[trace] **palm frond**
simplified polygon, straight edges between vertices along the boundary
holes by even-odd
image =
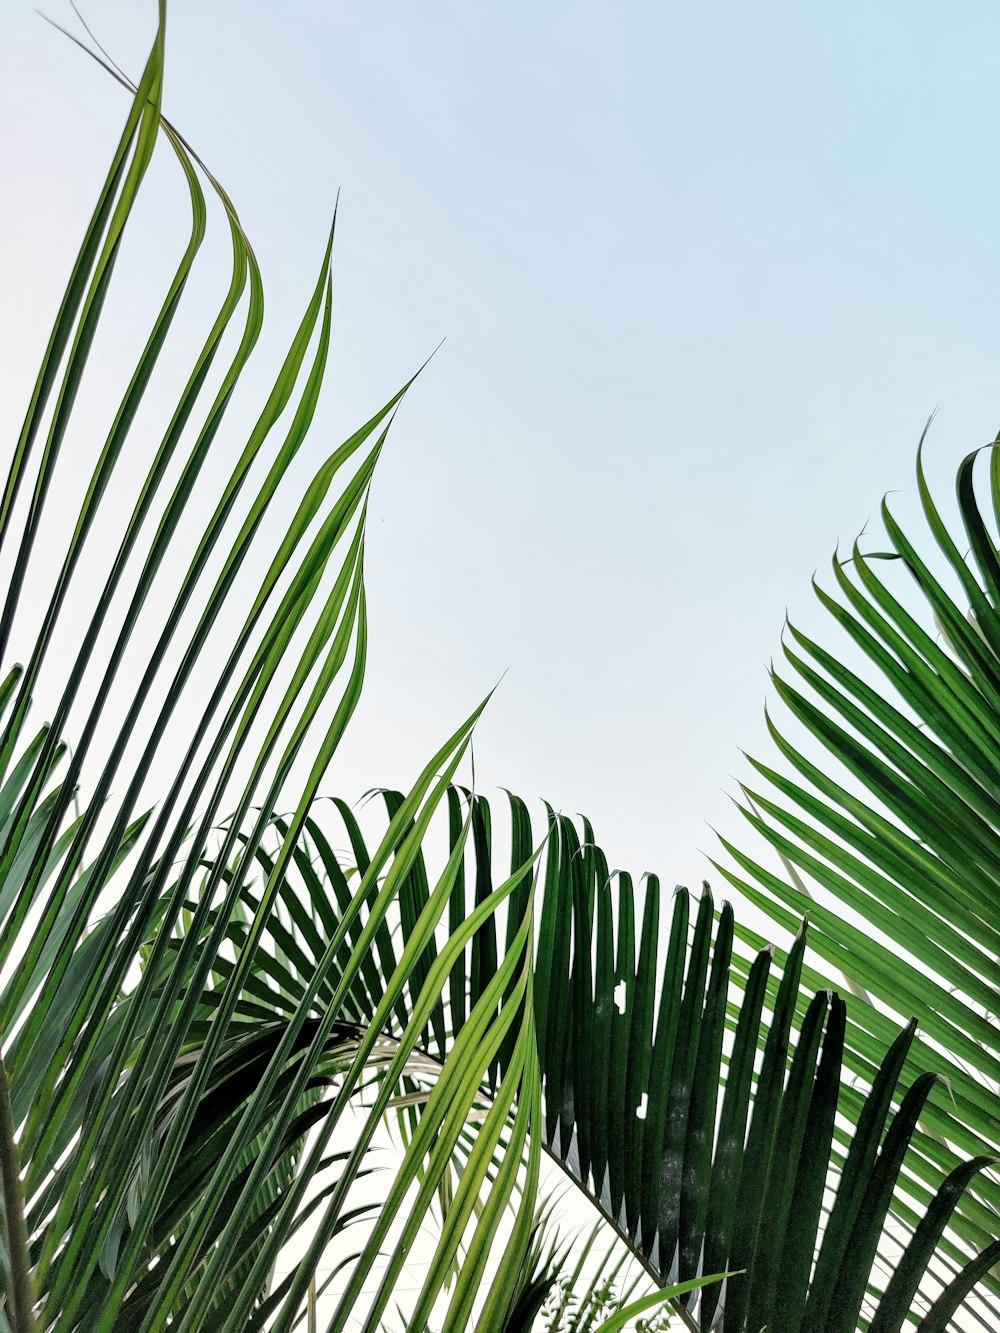
[[[63,1330],[291,1328],[316,1297],[319,1259],[360,1214],[353,1186],[367,1174],[370,1136],[445,988],[452,961],[505,899],[518,892],[522,924],[443,1068],[398,1179],[430,1178],[465,1124],[456,1114],[506,1041],[512,1054],[481,1139],[459,1186],[449,1246],[473,1196],[484,1203],[468,1242],[448,1328],[465,1328],[492,1231],[514,1188],[509,1165],[484,1192],[480,1166],[496,1120],[511,1115],[520,1142],[535,1141],[539,1088],[532,1008],[531,859],[444,942],[435,967],[423,960],[452,893],[453,865],[407,918],[413,934],[373,984],[371,947],[387,942],[387,916],[407,887],[423,834],[465,755],[481,704],[437,753],[395,810],[385,837],[332,914],[320,900],[294,918],[312,949],[309,967],[282,919],[283,892],[321,782],[358,702],[368,637],[363,575],[366,494],[393,415],[409,383],[319,465],[282,533],[272,514],[312,423],[330,349],[332,229],[306,309],[253,427],[242,442],[223,439],[263,323],[259,268],[230,199],[161,111],[165,9],[138,85],[96,57],[132,94],[126,125],[66,290],[0,501],[0,534],[13,564],[0,619],[0,646],[25,648],[24,665],[8,670],[0,690],[0,1034],[11,1094],[4,1124],[5,1273],[18,1326]],[[117,254],[158,142],[174,156],[190,202],[190,239],[129,378],[68,533],[46,525],[46,504],[112,281]],[[232,244],[231,283],[149,463],[132,427],[156,374],[207,226],[206,182],[226,217]],[[205,497],[206,461],[223,446],[235,461],[191,554],[179,536],[195,495]],[[362,1133],[346,1155],[330,1143],[347,1105],[381,1062],[386,1077]],[[532,1210],[538,1155],[522,1189],[514,1242],[485,1302],[504,1300],[528,1237],[521,1214]],[[248,883],[299,758],[310,762],[260,884]],[[57,685],[52,721],[29,739],[25,720],[44,666]],[[79,588],[80,559],[98,524],[111,555],[103,577]],[[40,540],[63,543],[61,566],[46,599],[33,558]],[[109,480],[130,467],[140,480],[132,511],[109,512]],[[193,703],[195,723],[173,762],[168,738],[183,698]],[[214,361],[243,307],[237,351],[212,389]],[[95,740],[121,698],[111,751],[91,772]],[[165,795],[149,814],[140,805],[148,774],[166,768]],[[44,612],[39,633],[25,637],[20,611],[26,588]],[[276,1260],[295,1235],[307,1243],[292,1273],[277,1281]],[[398,1188],[371,1224],[388,1226],[404,1204]],[[392,1010],[406,1015],[386,1056],[386,1028]],[[361,1246],[351,1277],[371,1270],[371,1246]],[[265,570],[248,593],[244,574],[253,555]],[[81,629],[75,637],[63,614],[71,596]],[[122,692],[126,660],[139,684]],[[71,754],[61,738],[71,722],[77,739]]]
[[[732,859],[720,868],[739,891],[785,928],[808,910],[817,985],[849,977],[857,994],[848,1000],[845,1064],[864,1081],[871,1080],[872,1046],[898,1018],[914,1015],[922,1028],[908,1055],[907,1077],[932,1069],[943,1074],[921,1116],[894,1211],[906,1226],[966,1155],[1000,1158],[997,958],[1000,954],[1000,657],[996,529],[1000,491],[1000,453],[995,445],[965,457],[957,473],[957,511],[970,552],[966,557],[932,497],[918,452],[917,485],[927,530],[939,550],[925,552],[903,531],[886,502],[882,510],[891,562],[883,576],[857,542],[850,559],[833,559],[834,592],[814,584],[817,597],[842,634],[835,652],[790,624],[783,652],[788,671],[773,671],[775,690],[803,737],[794,743],[770,716],[767,722],[784,766],[752,761],[766,790],[747,787],[744,812],[755,833],[779,854],[781,867],[772,872],[744,847],[725,842]],[[990,1247],[1000,1227],[1000,1176],[989,1166],[960,1198],[945,1230],[953,1257]],[[977,460],[989,464],[992,513],[975,481]],[[983,1286],[1000,1298],[1000,1278],[987,1274]],[[851,651],[859,662],[856,671],[842,661]],[[857,1101],[844,1109],[856,1119]],[[891,576],[908,574],[907,587]],[[988,1318],[1000,1315],[995,1299]]]
[[[889,1328],[909,1314],[934,1257],[945,1257],[963,1274],[971,1258],[943,1234],[956,1204],[989,1159],[979,1156],[928,1192],[924,1220],[901,1237],[888,1218],[936,1077],[924,1073],[908,1084],[901,1079],[917,1030],[912,1022],[879,1049],[867,1093],[849,1088],[845,1068],[846,1002],[834,991],[804,987],[805,924],[780,970],[769,946],[749,958],[741,955],[731,906],[717,907],[707,886],[697,900],[684,888],[674,892],[666,947],[662,947],[660,882],[650,875],[641,899],[626,873],[611,874],[588,823],[581,829],[549,809],[541,868],[534,996],[544,1103],[543,1146],[583,1188],[660,1286],[730,1271],[725,1288],[709,1286],[680,1305],[693,1327],[743,1330],[760,1321],[776,1328],[848,1330],[873,1317]],[[486,799],[456,787],[449,795],[449,834],[452,859],[473,827],[450,893],[449,926],[472,918],[493,889],[494,818]],[[448,1002],[422,1033],[427,1053],[438,1054],[438,1026],[457,1039],[495,981],[501,941],[523,917],[523,905],[490,917],[484,939],[477,933],[451,969]],[[338,860],[332,846],[351,843],[331,877],[335,883],[369,858],[355,815],[340,801],[316,809],[307,828],[311,875],[326,876]],[[508,799],[509,865],[522,867],[532,845],[531,820],[523,801]],[[428,875],[422,852],[409,869],[410,904],[401,893],[396,907],[402,929],[424,898]],[[496,1088],[510,1061],[505,1048],[488,1071],[489,1087]],[[427,939],[423,966],[439,965],[434,939]],[[384,795],[387,813],[402,798]]]

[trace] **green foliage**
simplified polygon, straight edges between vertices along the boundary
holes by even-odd
[[[856,543],[850,560],[833,559],[834,593],[814,584],[817,596],[841,633],[841,650],[833,652],[789,624],[784,651],[788,672],[772,672],[776,692],[803,737],[795,744],[768,718],[784,768],[753,761],[765,789],[747,788],[744,812],[753,829],[778,852],[782,868],[775,874],[746,850],[726,842],[734,862],[720,867],[740,892],[788,929],[808,910],[811,947],[819,962],[807,974],[812,985],[849,984],[845,1064],[865,1083],[895,1017],[915,1016],[921,1029],[908,1057],[908,1076],[931,1069],[942,1075],[923,1110],[894,1211],[908,1229],[947,1173],[957,1171],[966,1155],[1000,1158],[1000,1041],[997,1024],[1000,941],[1000,618],[996,535],[1000,501],[1000,451],[995,444],[965,457],[956,474],[957,505],[965,542],[952,536],[929,491],[918,452],[917,484],[927,528],[939,552],[922,552],[882,504],[888,550],[873,558]],[[991,1245],[1000,1229],[1000,1177],[990,1167],[960,1199],[947,1233],[975,1251]],[[989,466],[985,501],[974,481],[977,460]],[[1000,1299],[1000,1278],[993,1274],[985,1285]],[[1000,1303],[990,1301],[987,1323],[1000,1317]],[[852,651],[859,668],[844,664]]]
[[[319,785],[357,704],[365,667],[364,529],[368,486],[402,390],[318,467],[281,534],[269,513],[307,436],[325,371],[331,324],[330,240],[299,328],[246,443],[222,445],[236,462],[191,557],[177,535],[240,389],[264,318],[260,273],[227,195],[160,113],[165,33],[161,24],[54,327],[0,502],[0,531],[13,565],[0,624],[0,645],[16,641],[22,599],[46,605],[30,571],[36,542],[69,535],[37,637],[0,686],[0,1029],[11,1097],[0,1124],[5,1182],[7,1321],[13,1329],[291,1328],[315,1294],[318,1262],[333,1240],[370,1211],[354,1201],[373,1133],[467,940],[516,889],[524,911],[508,949],[449,1055],[399,1171],[352,1266],[349,1293],[365,1278],[390,1224],[401,1221],[400,1255],[429,1205],[406,1191],[420,1170],[429,1181],[453,1145],[502,1042],[510,1057],[476,1150],[486,1152],[493,1124],[513,1118],[515,1141],[526,1142],[541,1105],[532,1018],[531,869],[488,895],[416,975],[453,890],[453,860],[409,922],[410,936],[359,1021],[357,999],[430,819],[466,752],[481,706],[455,731],[398,805],[386,835],[333,914],[323,900],[310,903],[324,935],[294,997],[273,982],[285,947],[296,954],[276,906]],[[133,370],[68,535],[42,527],[54,474],[77,464],[61,453],[135,200],[160,136],[179,165],[191,206],[190,240]],[[206,180],[229,221],[233,262],[229,288],[151,459],[131,428],[158,367],[207,225]],[[486,1185],[474,1152],[461,1179],[442,1248],[465,1240],[448,1328],[466,1327],[491,1234],[514,1192],[512,1167]],[[154,812],[138,806],[147,773],[165,767],[166,737],[182,697],[194,701],[196,722]],[[309,772],[255,896],[247,880],[299,756]],[[375,1059],[384,1061],[383,1089],[348,1152],[330,1143]],[[83,809],[73,811],[80,778],[112,699],[124,715]],[[529,1168],[493,1301],[504,1299],[532,1210],[534,1177]],[[43,666],[58,682],[52,722],[28,737],[24,720]],[[110,512],[105,498],[113,471],[132,468],[142,480],[132,511]],[[96,529],[110,554],[105,577],[80,587],[79,559]],[[381,1042],[388,1016],[408,985],[411,1004],[388,1061]],[[242,304],[242,336],[214,391],[210,372]],[[238,575],[263,544],[264,575],[248,595]],[[281,1281],[275,1262],[301,1231],[303,1254]],[[80,736],[64,773],[62,732],[72,713]],[[432,1269],[417,1304],[430,1309],[443,1283]],[[137,688],[124,692],[122,662],[138,659]],[[84,627],[75,642],[62,614],[70,603]],[[80,690],[89,669],[99,681],[92,699]],[[178,590],[171,594],[170,567],[186,568]],[[234,810],[217,841],[223,809]]]
[[[591,830],[548,810],[537,842],[526,804],[512,795],[501,871],[490,804],[455,782],[485,700],[432,757],[408,793],[382,791],[385,816],[373,841],[345,802],[317,797],[361,693],[367,649],[364,561],[367,490],[405,386],[325,459],[300,494],[287,494],[325,376],[332,314],[331,235],[301,322],[245,439],[226,439],[265,316],[260,271],[230,199],[161,111],[165,5],[158,30],[143,76],[131,91],[129,113],[52,331],[0,499],[0,544],[11,570],[0,615],[0,655],[25,650],[0,680],[0,1151],[5,1324],[12,1331],[291,1329],[310,1319],[333,1276],[340,1286],[327,1327],[338,1333],[356,1316],[372,1331],[398,1305],[400,1276],[421,1230],[433,1222],[433,1256],[404,1318],[410,1328],[598,1330],[660,1327],[668,1311],[688,1328],[808,1333],[900,1329],[928,1272],[948,1271],[921,1329],[941,1328],[995,1262],[993,1189],[972,1190],[995,1150],[996,843],[1000,623],[994,611],[1000,567],[963,466],[958,494],[980,573],[970,574],[925,495],[928,518],[974,609],[974,624],[954,608],[891,520],[889,536],[946,629],[947,649],[916,628],[856,552],[862,594],[837,567],[851,611],[834,612],[927,724],[922,730],[794,630],[798,647],[834,678],[830,685],[790,649],[791,664],[862,737],[861,744],[781,681],[785,701],[889,812],[869,808],[778,738],[824,799],[763,771],[814,823],[757,794],[751,820],[784,855],[898,945],[895,953],[737,851],[741,886],[796,936],[780,966],[710,894],[674,893],[664,945],[659,881],[611,873]],[[53,480],[80,463],[64,450],[125,235],[157,143],[171,152],[190,201],[190,236],[64,532],[45,524]],[[230,229],[230,285],[151,452],[133,427],[157,373],[207,228],[206,182]],[[534,1208],[543,1150],[588,1194],[617,1258],[576,1260],[547,1235]],[[235,462],[191,551],[180,536],[220,449]],[[365,1197],[376,1134],[395,1119],[403,1131],[398,1165],[375,1202]],[[807,964],[806,944],[851,978],[856,998],[846,1001]],[[27,712],[45,672],[54,685],[51,721],[31,734]],[[40,586],[38,543],[55,543],[59,569],[51,588]],[[433,823],[446,824],[444,865],[432,874],[425,851]],[[110,555],[99,577],[80,578],[96,531]],[[132,508],[108,504],[111,479],[137,478]],[[644,1293],[622,1280],[624,1254],[639,1262]],[[155,808],[145,809],[147,775],[166,772]],[[949,1071],[954,1102],[939,1098],[935,1065]],[[891,1217],[906,1229],[900,1257],[886,1228]],[[38,633],[23,630],[26,606],[42,609]],[[176,746],[183,700],[195,721]]]
[[[954,1264],[956,1291],[978,1262],[963,1249],[961,1229],[943,1235],[970,1182],[992,1160],[984,1155],[957,1165],[927,1193],[922,1218],[898,1258],[899,1231],[886,1225],[894,1202],[903,1210],[900,1177],[937,1076],[925,1071],[903,1081],[917,1026],[911,1021],[882,1052],[866,1096],[844,1085],[846,1004],[834,991],[807,992],[801,981],[808,932],[804,924],[780,971],[770,948],[740,960],[731,905],[717,909],[707,885],[698,900],[679,887],[673,895],[667,946],[663,950],[658,879],[647,877],[640,908],[631,876],[610,870],[588,822],[581,829],[549,808],[540,869],[534,1004],[544,1096],[543,1140],[548,1153],[587,1191],[606,1219],[661,1285],[728,1271],[736,1275],[680,1304],[697,1328],[745,1329],[757,1320],[779,1330],[851,1330],[874,1316],[877,1326],[896,1327],[911,1311],[918,1286],[934,1255]],[[466,841],[471,866],[455,876],[449,919],[452,929],[473,910],[497,877],[495,839],[508,839],[499,864],[520,867],[535,839],[525,802],[510,794],[505,833],[485,798],[454,788],[449,794],[449,834],[453,850],[469,819],[477,835]],[[511,912],[492,915],[451,972],[459,978],[438,1027],[451,1035],[463,1030],[466,999],[480,996],[521,914],[513,897]],[[313,848],[349,840],[362,865],[367,856],[357,823],[324,832],[318,810],[307,831]],[[428,875],[421,857],[400,900],[401,922],[420,909]],[[501,1050],[489,1081],[496,1087],[508,1058]],[[442,1057],[448,1047],[430,1028],[426,1040]],[[343,819],[350,810],[339,800],[326,809]],[[387,815],[396,808],[400,796],[384,792]],[[461,820],[461,802],[471,802],[471,816]]]

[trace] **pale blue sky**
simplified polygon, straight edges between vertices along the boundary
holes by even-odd
[[[379,405],[445,335],[448,341],[403,407],[373,489],[368,560],[371,643],[367,694],[330,785],[351,796],[376,782],[403,784],[504,669],[509,671],[477,736],[478,778],[589,813],[614,863],[697,881],[710,822],[733,827],[726,794],[742,748],[763,748],[764,663],[777,648],[785,606],[814,623],[808,576],[863,525],[890,487],[911,495],[913,449],[926,416],[937,406],[929,468],[948,490],[955,463],[1000,426],[998,119],[994,92],[1000,13],[994,3],[771,4],[319,3],[314,0],[171,0],[165,108],[228,186],[259,253],[270,305],[261,363],[272,367],[312,285],[336,191],[342,189],[335,262],[334,362],[308,463]],[[126,104],[120,92],[19,0],[4,0],[0,22],[0,116],[6,207],[0,211],[3,425],[9,439]],[[153,179],[144,223],[165,261],[123,254],[124,286],[106,359],[146,322],[181,239],[177,178]],[[154,25],[154,0],[87,0],[84,13],[121,63],[138,71]],[[201,328],[211,301],[196,292],[178,330]],[[227,276],[206,258],[202,273],[212,298]],[[114,375],[97,360],[94,402]],[[46,0],[48,13],[70,22],[69,6]]]

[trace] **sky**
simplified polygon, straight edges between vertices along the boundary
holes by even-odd
[[[367,565],[371,633],[366,696],[326,786],[348,795],[409,780],[452,728],[503,674],[475,741],[479,789],[505,786],[591,817],[613,863],[697,883],[716,828],[736,828],[730,799],[743,750],[767,752],[761,713],[786,606],[802,625],[819,625],[808,580],[871,518],[887,489],[912,499],[915,442],[935,408],[928,467],[948,495],[959,457],[994,435],[998,422],[996,123],[991,64],[1000,18],[993,4],[629,4],[329,4],[171,0],[165,109],[225,183],[259,254],[268,304],[259,383],[276,368],[313,284],[338,189],[332,367],[304,468],[368,416],[446,339],[403,405],[372,490]],[[119,89],[21,0],[4,0],[0,46],[0,97],[6,206],[0,215],[2,331],[2,415],[8,438],[20,421],[29,382],[126,108]],[[132,331],[146,326],[185,237],[180,179],[164,164],[139,215],[145,246],[125,253],[108,335],[95,354],[93,407],[123,366]],[[84,16],[123,66],[138,72],[154,27],[153,2],[88,0]],[[203,324],[224,283],[225,226],[217,214],[178,338]],[[44,11],[71,25],[71,8],[52,0]]]

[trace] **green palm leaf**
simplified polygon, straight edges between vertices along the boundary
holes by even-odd
[[[779,697],[806,739],[794,742],[769,718],[770,731],[785,762],[784,768],[753,762],[767,789],[746,788],[748,822],[782,859],[778,873],[727,841],[733,859],[723,871],[738,889],[784,927],[807,909],[819,975],[852,982],[845,1062],[865,1080],[870,1077],[870,1040],[892,1016],[916,1015],[922,1031],[907,1057],[907,1078],[931,1068],[946,1076],[929,1095],[894,1212],[912,1226],[916,1200],[923,1204],[967,1155],[1000,1156],[997,957],[1000,953],[1000,763],[1000,658],[996,532],[1000,458],[996,445],[965,458],[957,474],[957,511],[970,552],[966,557],[931,497],[918,453],[917,479],[924,519],[939,551],[923,554],[882,505],[889,552],[895,561],[884,577],[856,543],[851,560],[834,559],[835,592],[815,586],[819,601],[852,643],[858,671],[843,665],[839,655],[790,625],[784,653],[789,672],[772,674]],[[990,1247],[1000,1227],[1000,1177],[987,1167],[958,1201],[945,1232],[955,1256]],[[975,484],[976,462],[989,464],[991,506]],[[985,1271],[985,1288],[1000,1297],[1000,1278]],[[979,1307],[989,1322],[1000,1310],[994,1302]]]
[[[901,1326],[933,1259],[952,1257],[964,1283],[970,1257],[942,1236],[956,1204],[990,1158],[980,1157],[923,1197],[925,1216],[897,1259],[898,1236],[886,1223],[935,1080],[932,1074],[901,1082],[917,1030],[912,1022],[878,1051],[870,1092],[861,1097],[845,1085],[846,1004],[825,988],[810,996],[801,976],[808,934],[804,926],[779,972],[770,947],[744,959],[728,903],[718,913],[707,887],[697,901],[681,888],[673,896],[667,949],[662,952],[659,883],[650,876],[641,902],[626,874],[612,876],[587,824],[581,836],[572,821],[549,810],[540,884],[535,984],[545,1149],[577,1181],[660,1286],[729,1271],[729,1281],[686,1296],[679,1306],[693,1327],[851,1330],[875,1316],[885,1328]],[[449,801],[452,856],[472,857],[472,874],[453,875],[449,923],[470,919],[492,884],[494,819],[484,798],[456,788]],[[472,937],[440,1020],[456,1040],[494,982]],[[347,878],[353,857],[368,860],[356,819],[334,828],[326,821],[347,811],[341,801],[315,810],[310,833],[316,875],[337,861],[330,847],[351,841],[334,878]],[[516,870],[531,845],[531,823],[523,801],[508,800],[512,866]],[[422,852],[410,871],[411,885],[428,883]],[[504,1077],[511,1058],[504,1048],[490,1082]],[[424,945],[427,968],[440,963],[431,938]],[[437,1040],[429,1024],[423,1034],[427,1054],[435,1054]],[[483,835],[465,845],[465,829],[478,823]],[[400,897],[396,910],[406,938],[407,908]],[[505,928],[502,912],[492,919],[494,940]],[[401,797],[387,796],[386,809],[395,809]],[[464,801],[473,814],[456,820]]]
[[[0,643],[25,647],[25,665],[9,669],[0,688],[0,1037],[6,1070],[0,1089],[6,1235],[2,1262],[13,1329],[291,1328],[316,1297],[318,1263],[349,1225],[365,1220],[376,1231],[397,1216],[416,1173],[430,1181],[465,1129],[465,1115],[501,1046],[511,1051],[490,1124],[511,1120],[520,1143],[535,1143],[540,1086],[534,1041],[530,859],[427,957],[453,891],[454,863],[431,890],[412,881],[422,837],[466,753],[481,704],[431,760],[351,886],[338,880],[335,912],[321,893],[301,903],[286,892],[321,780],[356,707],[364,675],[367,635],[363,571],[367,488],[405,386],[318,467],[283,532],[272,532],[270,512],[310,428],[325,372],[331,331],[331,232],[305,313],[251,431],[230,453],[236,461],[191,555],[178,535],[246,376],[264,314],[260,273],[234,207],[217,182],[162,114],[165,5],[143,77],[131,92],[130,113],[54,327],[0,502],[0,539],[12,544],[13,569],[0,620]],[[116,255],[158,141],[174,156],[191,204],[191,237],[130,377],[68,534],[45,528],[45,505],[114,270]],[[380,1210],[358,1203],[354,1186],[370,1172],[370,1139],[446,989],[454,960],[515,891],[520,921],[443,1067],[395,1186]],[[226,216],[232,242],[231,284],[149,463],[131,429],[156,372],[207,226],[206,182]],[[538,1162],[517,1182],[520,1152],[489,1181],[481,1165],[491,1139],[486,1132],[463,1173],[444,1245],[465,1244],[447,1327],[466,1328],[497,1220],[520,1184],[515,1237],[484,1301],[505,1301],[526,1244]],[[195,721],[153,813],[139,806],[148,774],[166,766],[166,740],[182,698],[192,701]],[[380,1067],[384,1078],[360,1136],[347,1153],[330,1143],[346,1110]],[[99,524],[112,556],[87,598],[76,584],[81,554]],[[60,571],[45,603],[31,557],[41,535],[65,542]],[[52,722],[29,738],[24,723],[43,666],[57,682]],[[139,494],[131,512],[108,512],[108,480],[120,467],[138,470]],[[113,699],[124,700],[111,751],[92,772],[89,760]],[[216,389],[210,371],[242,305],[242,335]],[[311,765],[288,820],[275,815],[300,755]],[[21,645],[24,590],[45,608],[40,631]],[[412,936],[393,958],[388,922],[399,902]],[[263,575],[248,595],[238,579],[252,553],[263,553]],[[294,1237],[305,1252],[281,1281],[275,1262]],[[354,1282],[372,1267],[371,1243],[349,1261]],[[71,595],[83,626],[75,641],[62,616]],[[427,1201],[407,1202],[406,1227],[418,1226]],[[60,738],[71,718],[79,736],[71,755]],[[392,1011],[402,1016],[387,1057],[386,1028]],[[441,1287],[432,1276],[419,1300],[433,1305]],[[122,694],[126,660],[140,683]],[[87,802],[74,809],[85,774]]]

